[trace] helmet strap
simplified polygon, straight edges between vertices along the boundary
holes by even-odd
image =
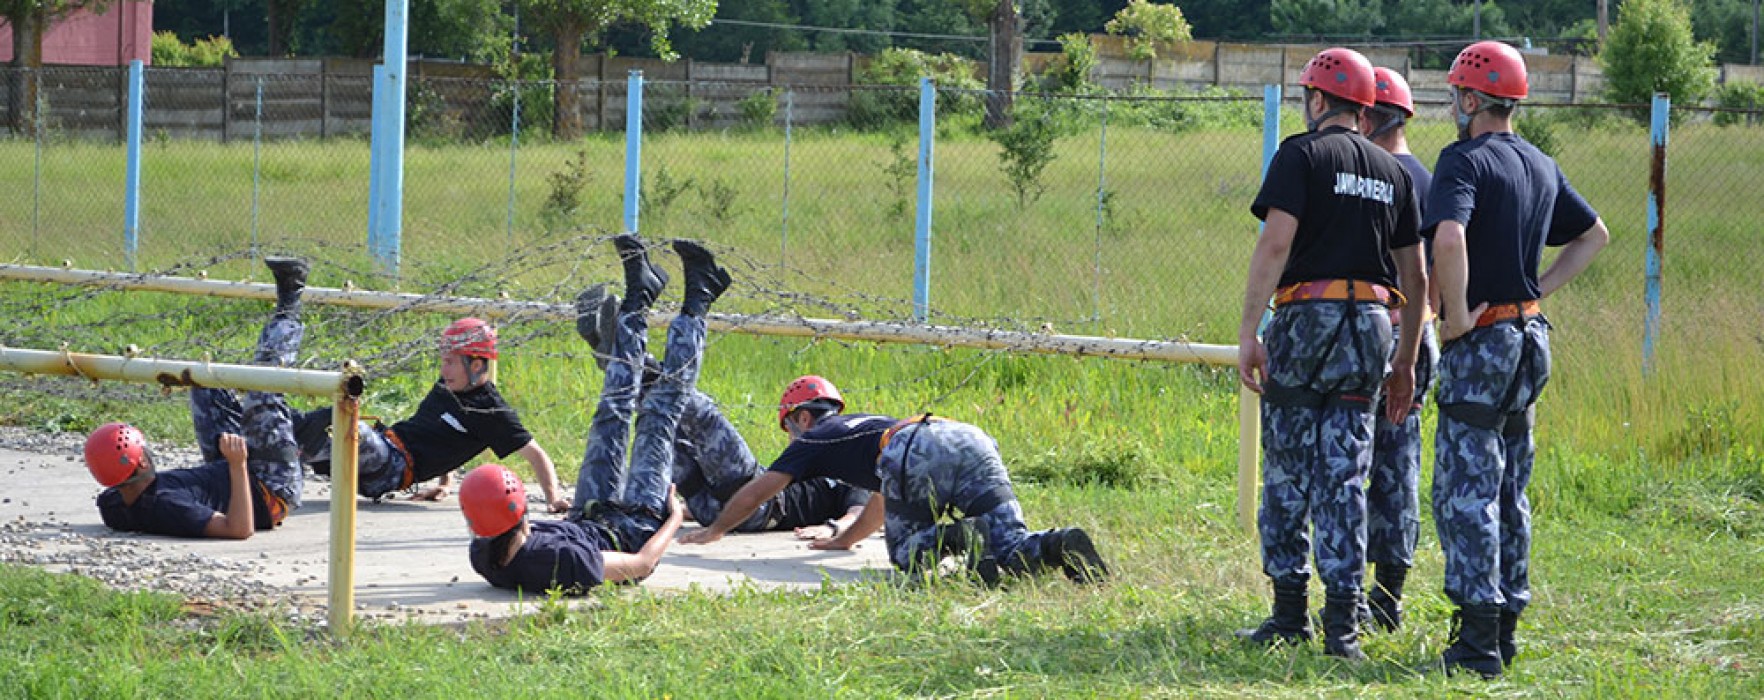
[[[1406,124],[1407,117],[1401,110],[1381,105],[1375,105],[1367,109],[1369,109],[1387,117],[1386,121],[1366,135],[1366,139],[1373,140],[1380,136]]]
[[[1356,106],[1339,106],[1327,109],[1313,119],[1306,119],[1307,131],[1317,131],[1321,124],[1338,115],[1355,111],[1360,107]],[[1326,106],[1329,102],[1328,94],[1316,89],[1307,86],[1305,92],[1305,110],[1309,110],[1309,102],[1313,93],[1322,95]]]

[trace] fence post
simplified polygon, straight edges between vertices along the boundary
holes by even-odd
[[[125,261],[130,272],[136,272],[136,258],[138,249],[142,114],[144,86],[144,69],[142,60],[131,60],[128,69],[128,96],[126,118],[127,155],[125,177]]]
[[[368,203],[368,245],[370,252],[379,250],[380,227],[379,222],[381,214],[379,204],[383,182],[381,172],[386,166],[386,159],[383,153],[387,139],[383,132],[387,125],[385,120],[380,117],[385,111],[387,75],[386,68],[383,64],[372,66],[370,121],[370,163]]]
[[[513,251],[513,231],[515,219],[516,193],[516,173],[522,90],[522,85],[517,79],[513,84],[513,102],[511,122],[511,136],[506,234],[508,249]]]
[[[40,69],[29,69],[32,83],[33,111],[31,126],[35,144],[33,187],[32,237],[31,254],[33,258],[37,255],[40,232],[40,225],[43,135],[45,130],[43,126],[43,99]]]
[[[401,252],[402,200],[406,81],[408,70],[408,0],[388,0],[385,4],[384,43],[382,64],[385,89],[374,108],[373,121],[376,127],[374,158],[385,162],[376,169],[382,183],[377,187],[370,186],[370,193],[379,195],[377,200],[370,200],[370,220],[374,225],[370,230],[370,253],[395,278],[399,276]]]
[[[637,233],[640,210],[639,202],[641,182],[640,159],[641,155],[643,78],[642,70],[629,70],[626,124],[626,158],[624,216],[625,231],[629,233]]]
[[[1647,220],[1649,239],[1645,263],[1646,288],[1645,295],[1647,308],[1643,344],[1643,375],[1652,375],[1656,339],[1659,331],[1661,308],[1667,154],[1669,130],[1670,96],[1664,93],[1656,93],[1652,99],[1651,130],[1652,158],[1649,181],[1649,194],[1647,202]]]
[[[784,180],[783,185],[780,258],[780,267],[785,266],[788,244],[790,188],[791,180],[791,155],[794,94],[794,90],[786,90],[785,97],[784,144]],[[768,75],[770,72],[770,58],[768,54]]]
[[[1101,303],[1100,294],[1102,271],[1102,238],[1107,200],[1106,177],[1107,131],[1110,101],[1106,95],[1101,98],[1102,106],[1100,124],[1098,173],[1096,189],[1096,211],[1094,236],[1093,305],[1093,322],[1098,324],[1098,331],[1100,335],[1101,318],[1100,311]]]
[[[1240,527],[1249,532],[1256,532],[1256,511],[1260,454],[1260,395],[1240,386],[1239,399],[1239,456],[1237,486],[1237,511]],[[1262,173],[1264,177],[1280,142],[1280,105],[1282,97],[1281,84],[1264,85],[1264,109]],[[1271,319],[1271,311],[1264,313],[1261,325],[1264,329]]]
[[[333,469],[330,510],[330,547],[328,573],[328,600],[327,621],[333,638],[342,638],[350,633],[354,606],[353,583],[356,530],[356,504],[360,408],[359,389],[353,393],[343,388],[348,386],[347,379],[337,393],[333,408]],[[348,373],[352,369],[346,363],[344,371]]]
[[[253,182],[251,208],[251,252],[254,258],[258,255],[259,205],[261,181],[261,149],[263,98],[263,76],[259,75],[256,83],[254,119],[253,162]]]
[[[930,273],[930,258],[934,164],[935,88],[931,77],[922,77],[920,81],[919,118],[919,153],[917,175],[917,206],[915,238],[914,321],[925,323],[928,317]]]

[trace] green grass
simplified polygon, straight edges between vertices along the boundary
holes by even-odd
[[[925,409],[978,423],[998,438],[1034,527],[1074,524],[1092,528],[1121,577],[1108,587],[1081,591],[1049,578],[990,591],[961,585],[847,585],[806,594],[660,595],[640,590],[597,594],[604,605],[575,611],[538,602],[531,617],[480,628],[377,627],[338,645],[260,618],[187,619],[166,599],[105,593],[75,579],[0,568],[0,695],[280,695],[456,695],[463,688],[498,694],[696,697],[1434,695],[1448,694],[1745,697],[1764,695],[1764,611],[1755,593],[1764,568],[1764,351],[1760,201],[1753,186],[1764,151],[1755,131],[1689,125],[1673,135],[1668,185],[1665,320],[1652,377],[1641,372],[1643,211],[1648,155],[1644,130],[1626,125],[1560,134],[1563,168],[1613,227],[1613,244],[1584,276],[1546,304],[1555,326],[1555,374],[1542,402],[1534,496],[1536,601],[1523,626],[1525,658],[1509,679],[1492,685],[1414,673],[1443,647],[1449,607],[1439,592],[1440,557],[1426,506],[1408,630],[1369,642],[1373,663],[1349,669],[1308,650],[1268,653],[1238,647],[1228,633],[1265,613],[1266,593],[1253,540],[1235,527],[1236,383],[1231,372],[1196,367],[735,335],[712,336],[702,380],[764,460],[784,446],[772,402],[786,380],[811,370],[838,380],[856,409],[901,414]],[[1255,226],[1246,208],[1258,184],[1260,136],[1252,130],[1165,131],[1111,127],[1105,223],[1097,228],[1096,133],[1061,140],[1042,200],[1020,208],[997,171],[994,144],[957,129],[940,141],[933,308],[947,322],[1218,342],[1231,338]],[[895,213],[888,136],[809,129],[793,142],[789,238],[781,238],[782,143],[776,134],[666,134],[646,143],[646,172],[694,182],[671,206],[644,211],[645,232],[707,238],[737,272],[727,309],[898,320],[910,311],[912,209]],[[572,226],[618,222],[622,142],[586,139],[590,172],[583,210],[568,220],[541,216],[549,175],[572,151],[554,143],[521,150],[515,231],[506,231],[507,145],[415,147],[408,158],[404,289],[563,302],[588,283],[616,279],[609,246]],[[158,356],[244,361],[264,310],[253,303],[0,284],[1,343],[105,351],[133,343]],[[149,148],[143,267],[264,278],[249,259],[250,147],[169,142]],[[266,145],[261,244],[317,258],[316,284],[385,286],[359,251],[365,215],[366,144],[347,141]],[[32,232],[31,167],[0,168],[0,258],[101,268],[120,266],[120,148],[55,141],[47,150],[41,224]],[[498,382],[569,476],[601,378],[570,329],[516,318],[501,325],[508,348]],[[371,371],[366,412],[391,418],[411,411],[435,375],[431,336],[448,318],[311,309],[305,356],[317,367],[358,357]],[[124,416],[163,441],[191,439],[182,396],[137,386],[0,376],[0,422],[75,431]],[[1445,125],[1421,121],[1412,138],[1425,163],[1451,136]],[[0,163],[32,163],[32,144],[0,141]],[[719,181],[739,195],[720,213],[698,189]]]

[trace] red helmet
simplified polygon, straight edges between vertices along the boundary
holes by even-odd
[[[498,358],[496,346],[497,336],[493,327],[483,320],[472,317],[458,319],[442,331],[440,343],[442,351],[493,360]]]
[[[1373,72],[1376,90],[1375,103],[1383,105],[1389,105],[1400,109],[1406,117],[1414,117],[1414,110],[1411,89],[1400,73],[1385,67],[1374,67]]]
[[[822,399],[829,400],[836,404],[839,411],[844,411],[845,403],[839,389],[825,378],[815,375],[806,375],[796,379],[789,384],[783,393],[780,403],[779,422],[781,429],[789,430],[785,424],[786,417],[793,411],[808,402]]]
[[[147,447],[144,435],[134,427],[124,423],[115,422],[104,425],[92,432],[87,439],[84,451],[86,466],[97,481],[104,487],[112,487],[127,481],[147,459]]]
[[[1371,63],[1360,53],[1351,49],[1336,47],[1324,50],[1312,58],[1301,73],[1298,81],[1300,85],[1316,89],[1362,106],[1373,106],[1376,94]]]
[[[1515,48],[1502,42],[1489,40],[1475,43],[1465,48],[1458,54],[1449,71],[1447,81],[1452,86],[1475,90],[1494,97],[1512,99],[1525,99],[1528,94],[1527,72],[1522,56]]]
[[[471,530],[478,536],[494,537],[505,533],[520,523],[526,512],[526,498],[524,485],[520,478],[507,468],[496,464],[484,464],[467,474],[462,481],[458,494],[461,508]]]

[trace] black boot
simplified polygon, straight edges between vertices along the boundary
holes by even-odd
[[[1394,631],[1400,628],[1403,614],[1401,603],[1405,581],[1409,568],[1401,565],[1380,563],[1376,565],[1375,578],[1376,584],[1367,599],[1371,614],[1371,622],[1384,631]]]
[[[626,285],[626,296],[619,308],[620,313],[643,312],[650,308],[666,285],[668,277],[664,270],[651,264],[647,257],[645,245],[635,234],[622,234],[611,239],[619,253],[624,270]]]
[[[1328,594],[1321,614],[1324,637],[1324,654],[1352,661],[1364,661],[1367,657],[1360,648],[1359,637],[1358,611],[1361,605],[1361,595],[1357,592],[1347,594]]]
[[[306,279],[310,266],[304,261],[296,258],[280,257],[265,257],[264,262],[275,278],[277,299],[275,311],[279,314],[293,314],[299,312],[301,295],[306,285]]]
[[[597,363],[603,370],[613,350],[612,346],[616,331],[619,297],[606,293],[605,284],[595,284],[582,292],[575,298],[576,331],[593,349]]]
[[[1068,579],[1078,584],[1100,583],[1108,578],[1109,570],[1086,531],[1075,527],[1050,530],[1044,535],[1041,544],[1043,562],[1048,566],[1059,566]]]
[[[1502,609],[1499,615],[1497,642],[1503,668],[1511,668],[1517,656],[1517,649],[1515,641],[1515,634],[1519,613]]]
[[[698,244],[684,239],[676,239],[672,245],[684,264],[685,288],[681,313],[702,318],[708,311],[710,306],[731,284],[731,278],[728,272],[716,264],[713,254]]]
[[[1271,615],[1255,628],[1239,630],[1235,636],[1262,645],[1271,646],[1277,643],[1297,644],[1310,641],[1313,635],[1308,609],[1306,584],[1288,584],[1274,583],[1273,588],[1274,601]]]
[[[1468,605],[1460,608],[1454,615],[1450,646],[1442,653],[1442,661],[1447,675],[1463,671],[1475,672],[1485,680],[1497,678],[1502,674],[1502,664],[1498,649],[1500,610],[1496,605]]]

